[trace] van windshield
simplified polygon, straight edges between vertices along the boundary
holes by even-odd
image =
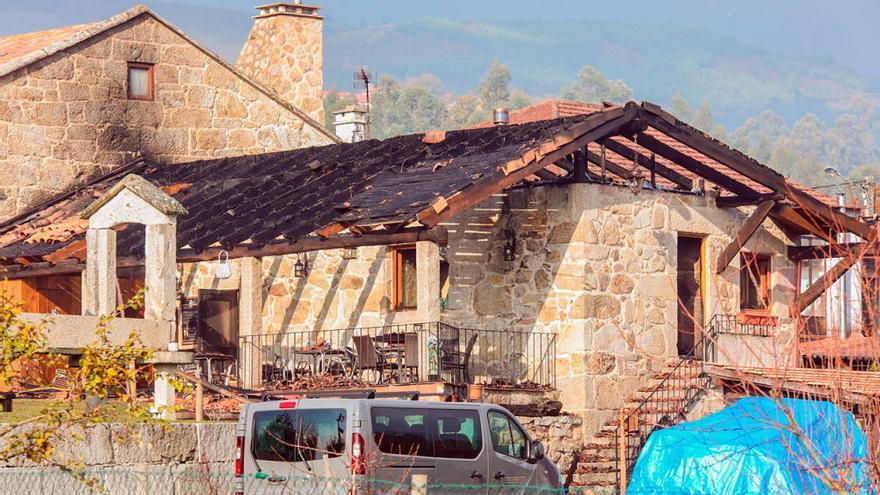
[[[288,462],[310,461],[338,457],[345,452],[345,442],[346,414],[344,409],[309,409],[291,410],[259,411],[254,413],[253,454],[256,460]]]
[[[392,408],[372,408],[372,428],[373,438],[380,451],[385,453],[410,456],[473,459],[478,457],[482,449],[482,437],[478,412],[473,410]]]

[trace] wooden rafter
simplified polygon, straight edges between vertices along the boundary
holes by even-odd
[[[841,259],[829,270],[824,273],[823,276],[813,283],[803,292],[796,297],[791,306],[791,317],[795,318],[805,309],[817,299],[854,265],[860,259],[855,256],[849,256]]]
[[[655,160],[652,162],[651,158],[624,144],[624,138],[613,138],[605,140],[606,148],[624,157],[632,157],[637,156],[639,164],[650,170],[650,164],[654,164],[654,171],[661,176],[685,190],[689,191],[693,188],[693,184],[692,180],[672,169]]]
[[[629,180],[632,174],[629,169],[615,161],[606,154],[605,161],[605,170],[610,173],[619,177],[624,180]],[[588,161],[598,166],[602,166],[602,159],[600,155],[592,152],[587,152]]]
[[[770,215],[773,219],[783,224],[796,227],[830,243],[836,242],[829,232],[816,224],[816,222],[810,220],[801,215],[795,208],[777,203],[773,208]]]
[[[833,206],[823,203],[807,192],[792,187],[783,176],[739,152],[707,136],[693,128],[678,121],[672,115],[653,105],[645,105],[640,115],[652,127],[748,178],[777,193],[781,193],[799,206],[809,210],[830,223],[839,226],[844,230],[851,232],[866,240],[872,240],[875,234],[875,229],[854,218],[837,211]]]
[[[425,226],[432,227],[444,220],[478,203],[491,195],[514,185],[535,172],[557,162],[585,146],[590,142],[616,132],[638,114],[638,107],[634,104],[628,104],[623,107],[616,107],[590,117],[570,129],[570,135],[558,136],[552,140],[541,144],[539,150],[534,149],[524,152],[520,163],[509,163],[501,167],[501,173],[496,173],[470,185],[449,199],[449,208],[441,213],[435,212],[431,209],[425,209],[417,214],[416,220]]]
[[[716,199],[716,206],[720,208],[732,208],[744,206],[750,206],[757,205],[769,199],[778,200],[784,199],[782,195],[774,193],[748,198],[737,196],[730,196],[720,197]]]
[[[642,133],[638,135],[638,144],[664,158],[673,162],[699,176],[739,196],[751,198],[760,195],[757,191],[738,181],[708,166],[696,159],[662,142],[649,134]]]
[[[740,228],[731,242],[725,248],[719,256],[716,269],[716,274],[721,274],[765,220],[769,214],[774,204],[774,200],[765,200],[754,211]]]

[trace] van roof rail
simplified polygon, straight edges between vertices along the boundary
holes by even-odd
[[[419,400],[420,394],[418,391],[411,391],[397,392],[385,391],[377,393],[375,389],[354,389],[352,390],[339,390],[309,391],[293,390],[264,392],[261,397],[261,401],[282,400],[287,400],[295,398],[336,398],[359,399],[374,399],[383,398],[387,399],[396,398],[415,401]]]

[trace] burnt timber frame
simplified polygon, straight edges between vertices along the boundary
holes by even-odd
[[[673,164],[733,194],[716,198],[716,207],[761,206],[773,221],[816,235],[830,242],[833,238],[832,232],[851,232],[869,241],[874,239],[874,227],[853,218],[818,200],[808,192],[795,188],[781,175],[682,122],[656,105],[631,102],[623,106],[610,107],[576,120],[544,142],[524,142],[518,158],[499,164],[493,172],[474,177],[469,184],[446,196],[439,195],[427,206],[411,215],[360,223],[356,220],[336,220],[318,228],[309,236],[265,243],[244,243],[225,247],[232,257],[256,257],[289,254],[332,248],[395,244],[426,240],[445,243],[445,234],[441,235],[437,227],[443,221],[491,196],[523,182],[602,181],[586,164],[591,162],[601,166],[602,157],[588,149],[591,143],[604,144],[611,157],[604,156],[605,171],[627,181],[636,173],[647,170],[656,188],[656,175],[689,192],[696,181],[664,164]],[[68,254],[78,250],[61,248],[39,261],[32,259],[10,259],[0,277],[17,278],[82,271],[82,260]],[[220,248],[211,246],[200,250],[180,249],[178,258],[182,263],[213,260]],[[131,258],[119,258],[120,266],[136,266],[143,261]],[[690,153],[690,149],[717,163],[708,165]],[[620,162],[629,157],[638,164],[639,170]],[[751,233],[738,238],[744,243]],[[814,217],[821,222],[811,222],[809,217]],[[729,176],[725,168],[736,173]]]
[[[719,256],[716,269],[716,275],[723,272],[765,220],[769,214],[774,204],[773,200],[764,200],[749,217],[736,234],[734,238],[725,248]]]

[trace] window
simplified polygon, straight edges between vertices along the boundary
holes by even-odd
[[[373,438],[381,452],[392,454],[414,456],[465,459],[476,459],[482,450],[482,435],[478,411],[474,410],[420,410],[404,408],[373,408],[372,413],[372,422]]]
[[[400,310],[415,309],[417,305],[417,282],[416,249],[413,245],[407,247],[395,248],[393,252],[394,260],[393,288],[394,292],[394,310]]]
[[[143,100],[152,101],[154,97],[153,65],[140,63],[128,62],[128,98],[134,100]]]
[[[503,455],[523,460],[528,459],[528,441],[527,437],[517,424],[506,415],[499,412],[491,411],[488,415],[490,431],[494,450]]]
[[[343,409],[306,409],[296,410],[261,411],[254,414],[254,441],[253,454],[255,459],[266,461],[291,462],[311,461],[338,457],[344,453],[345,443],[346,415]]]
[[[769,312],[770,302],[770,256],[746,253],[741,257],[740,286],[741,310]]]

